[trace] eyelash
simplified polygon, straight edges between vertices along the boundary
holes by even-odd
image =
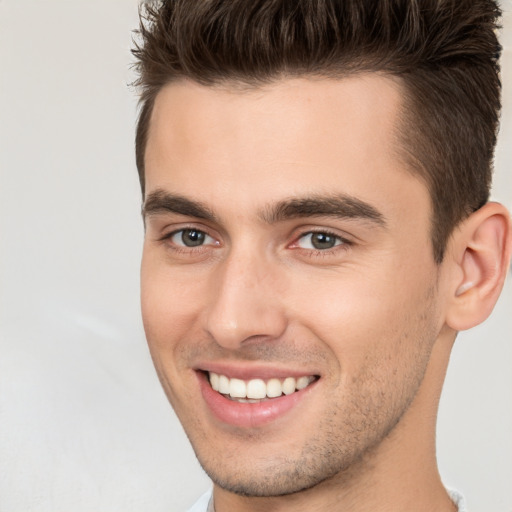
[[[216,239],[210,235],[203,229],[199,229],[193,226],[186,226],[179,229],[170,232],[165,234],[157,240],[160,242],[164,242],[169,241],[176,235],[189,231],[195,231],[213,239]],[[204,244],[193,247],[183,246],[172,243],[167,245],[174,251],[180,253],[184,253],[188,254],[192,252],[204,251],[204,249],[207,244]]]
[[[318,229],[316,230],[312,230],[306,231],[297,236],[291,247],[296,250],[300,251],[305,255],[309,257],[327,257],[338,251],[347,251],[354,243],[346,238],[345,238],[334,232],[324,229]],[[298,245],[300,240],[305,237],[314,235],[316,234],[320,234],[335,238],[337,242],[333,247],[324,249],[309,249],[303,248]]]
[[[332,255],[333,252],[348,250],[353,244],[353,242],[331,231],[322,229],[301,232],[288,247],[300,251],[305,255],[312,258],[317,257],[326,257]],[[311,236],[315,234],[320,234],[335,238],[339,243],[330,248],[322,249],[315,249],[303,248],[298,245],[300,240],[307,236]],[[171,240],[175,235],[189,231],[195,231],[203,234],[215,240],[215,237],[208,234],[205,230],[199,229],[193,226],[186,226],[176,230],[174,230],[164,235],[157,240],[160,242],[165,242]],[[183,246],[172,243],[168,245],[174,252],[188,254],[202,251],[211,244],[203,244],[193,247]]]

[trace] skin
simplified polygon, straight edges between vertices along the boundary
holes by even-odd
[[[187,82],[172,83],[159,92],[152,117],[146,155],[146,201],[146,232],[141,273],[143,318],[149,346],[158,375],[201,463],[214,482],[215,512],[313,510],[446,511],[455,509],[441,483],[435,460],[435,423],[438,401],[457,325],[466,318],[453,307],[456,288],[464,282],[464,244],[454,239],[444,264],[435,264],[430,241],[431,204],[427,188],[401,161],[396,129],[401,105],[401,83],[384,76],[369,74],[338,80],[284,79],[257,89],[245,90],[234,87],[207,87]],[[196,370],[212,363],[245,368],[283,369],[320,377],[307,395],[291,410],[271,423],[250,428],[227,425],[214,416],[202,397]],[[356,212],[355,216],[332,214],[317,215],[296,210],[293,215],[270,215],[281,204],[297,198],[342,198],[363,202],[378,214],[378,220]],[[193,229],[206,233],[203,246],[184,247],[181,230]],[[318,250],[311,245],[311,232],[328,233],[337,241],[335,247]],[[479,259],[475,259],[473,282],[478,282]],[[190,202],[208,212],[192,210]]]

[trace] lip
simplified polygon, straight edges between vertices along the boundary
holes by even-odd
[[[261,427],[277,420],[298,406],[311,391],[316,387],[318,380],[312,383],[307,387],[294,393],[256,403],[242,403],[235,401],[229,399],[212,389],[205,372],[201,371],[196,371],[202,396],[213,415],[223,423],[236,427],[247,428],[254,428]],[[231,376],[238,378],[247,378],[238,372],[226,372]],[[273,373],[271,374],[275,377],[285,377]],[[259,373],[260,378],[268,378]],[[286,376],[294,376],[287,372]]]

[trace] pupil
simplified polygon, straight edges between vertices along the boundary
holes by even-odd
[[[312,245],[317,249],[328,249],[334,247],[336,242],[336,238],[328,234],[322,233],[314,233],[312,236]]]
[[[205,235],[203,232],[196,230],[187,230],[182,233],[182,240],[185,246],[192,247],[202,245],[204,241]]]

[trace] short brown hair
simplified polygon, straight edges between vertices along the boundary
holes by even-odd
[[[402,150],[412,169],[425,181],[430,193],[433,207],[432,238],[435,261],[442,262],[447,240],[455,226],[463,219],[487,202],[491,183],[492,165],[500,107],[499,57],[501,50],[496,34],[500,10],[496,2],[492,0],[169,0],[154,4],[147,4],[141,8],[139,38],[133,51],[139,76],[136,85],[141,88],[141,105],[136,134],[136,159],[142,191],[144,195],[144,159],[150,119],[156,96],[164,85],[184,77],[205,85],[235,83],[256,87],[283,77],[306,76],[337,78],[360,72],[375,71],[400,77],[405,91],[400,133]]]

